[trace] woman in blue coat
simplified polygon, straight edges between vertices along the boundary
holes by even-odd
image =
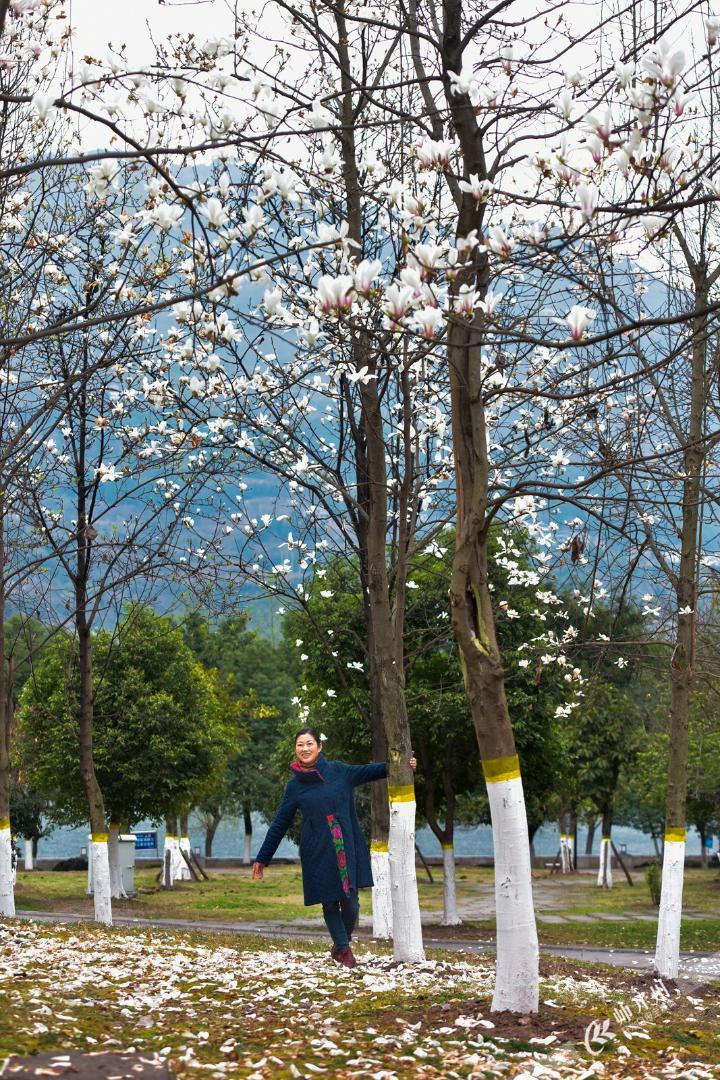
[[[329,761],[322,752],[320,736],[314,728],[305,727],[296,734],[295,747],[297,758],[291,765],[293,775],[286,786],[281,804],[272,822],[253,866],[252,877],[262,881],[265,866],[269,865],[279,844],[288,830],[298,809],[302,816],[300,855],[305,906],[322,904],[324,918],[333,942],[332,958],[347,967],[354,967],[356,962],[350,947],[350,938],[357,922],[359,911],[358,889],[373,886],[369,852],[356,811],[353,788],[361,784],[386,778],[387,764],[349,765],[339,761]],[[412,757],[409,765],[415,771],[416,761]]]

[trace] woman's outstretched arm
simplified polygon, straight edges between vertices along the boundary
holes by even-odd
[[[386,778],[388,774],[387,763],[383,762],[360,765],[345,765],[351,783],[355,786],[374,781]],[[416,760],[413,756],[409,763],[414,773],[416,766]]]
[[[289,792],[292,781],[286,786],[281,804],[274,818],[269,827],[265,838],[260,850],[257,855],[255,862],[265,866],[269,865],[281,841],[289,829],[297,809],[297,804],[295,799]]]

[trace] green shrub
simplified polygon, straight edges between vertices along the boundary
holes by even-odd
[[[652,903],[659,908],[661,893],[661,867],[659,862],[656,861],[649,864],[644,872]]]

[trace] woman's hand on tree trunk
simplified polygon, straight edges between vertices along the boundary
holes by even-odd
[[[263,880],[264,874],[264,864],[257,862],[253,862],[252,873],[252,880]]]
[[[411,756],[410,760],[409,758],[409,764],[411,769],[415,774],[417,767],[417,761],[415,757]]]

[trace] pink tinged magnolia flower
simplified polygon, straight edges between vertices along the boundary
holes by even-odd
[[[674,114],[678,117],[682,116],[686,108],[695,100],[696,96],[693,92],[683,93],[677,90],[674,95],[672,101]]]
[[[318,284],[317,293],[320,310],[325,315],[333,314],[342,315],[349,313],[352,308],[355,297],[353,278],[349,275],[341,275],[336,278],[323,274]]]
[[[371,261],[365,260],[359,263],[354,272],[354,282],[357,293],[365,297],[369,296],[372,290],[372,283],[382,269],[382,264],[380,260],[376,259]]]
[[[507,45],[503,46],[500,51],[501,63],[504,72],[509,76],[512,72],[512,64],[516,57],[515,43],[513,41]]]
[[[613,131],[613,122],[611,110],[607,107],[602,114],[590,113],[584,120],[582,125],[583,129],[596,136],[604,142],[609,141]]]
[[[581,340],[589,324],[595,317],[595,311],[579,305],[574,305],[567,316],[566,321],[569,327],[572,340],[577,341]]]
[[[708,46],[711,48],[717,44],[720,33],[720,16],[707,16],[705,19],[705,26]]]
[[[455,144],[446,140],[438,141],[426,138],[422,144],[417,145],[416,154],[421,168],[432,169],[443,171],[450,167],[450,161],[456,150]]]
[[[486,202],[494,190],[493,184],[487,180],[480,180],[478,174],[471,174],[468,181],[463,180],[459,181],[459,186],[460,190],[471,195],[474,198],[476,205]]]
[[[598,201],[598,193],[596,189],[592,188],[585,184],[580,184],[576,191],[578,203],[577,204],[585,221],[589,221],[594,216]]]
[[[430,306],[426,306],[416,311],[414,316],[416,325],[422,337],[429,339],[434,339],[438,334],[443,326],[444,320],[442,314],[438,308]]]
[[[414,290],[411,286],[405,284],[401,286],[393,282],[385,291],[385,298],[383,306],[383,310],[386,315],[392,322],[396,323],[405,316],[409,308],[413,298]]]
[[[494,226],[489,229],[487,240],[487,244],[492,252],[501,256],[506,259],[513,250],[515,246],[515,242],[514,238],[506,234],[500,226]]]

